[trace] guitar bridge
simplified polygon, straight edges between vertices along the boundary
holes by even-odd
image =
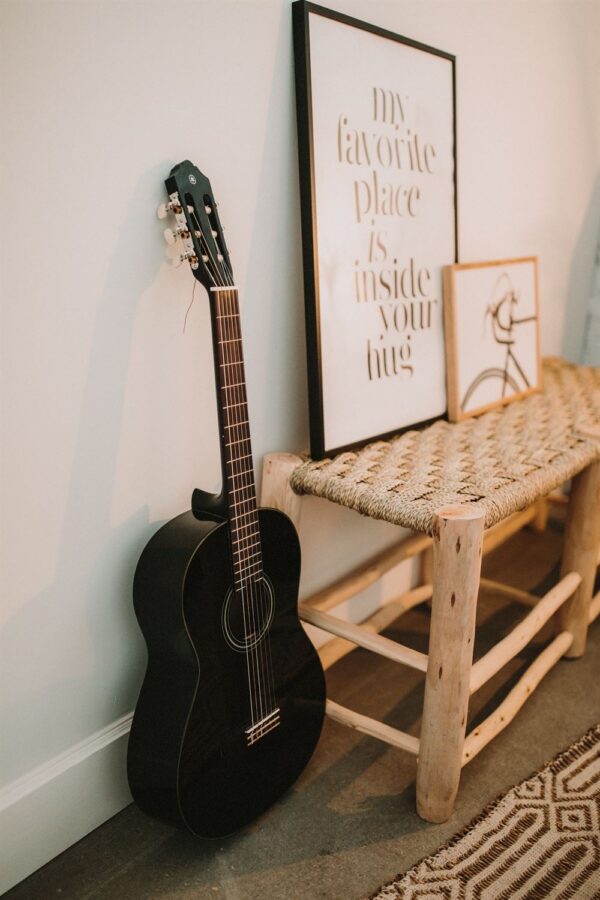
[[[280,709],[276,708],[261,720],[245,730],[247,745],[251,746],[271,731],[275,729],[280,723]]]

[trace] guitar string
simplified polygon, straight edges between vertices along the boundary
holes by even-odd
[[[252,520],[243,526],[236,522],[238,564],[242,599],[242,610],[244,614],[244,578],[246,578],[250,604],[249,610],[252,621],[251,625],[254,638],[254,646],[250,645],[250,654],[254,653],[255,661],[253,672],[258,682],[259,722],[275,709],[275,698],[271,648],[268,632],[269,616],[268,597],[266,592],[262,569],[262,551],[253,478],[250,485],[243,484],[236,489],[234,480],[231,485],[241,494],[251,488],[251,496],[243,500],[237,500],[236,507],[250,505],[250,510],[245,510],[244,518]],[[221,331],[225,336],[222,348],[227,355],[228,369],[233,368],[242,370],[235,375],[234,388],[227,384],[229,391],[234,391],[235,404],[232,408],[238,411],[237,415],[243,416],[245,411],[246,421],[242,423],[234,421],[236,415],[227,414],[231,425],[230,431],[237,433],[234,441],[247,443],[250,451],[250,440],[249,427],[247,437],[243,436],[244,426],[247,422],[247,399],[244,395],[245,382],[239,311],[235,309],[236,292],[232,285],[232,290],[223,292],[231,304],[227,308],[225,329]],[[213,281],[217,281],[220,286],[226,286],[201,229],[194,209],[193,214],[206,250],[205,263],[210,261],[213,271],[209,273]],[[232,479],[242,480],[250,473],[246,472],[247,466],[231,455]],[[248,566],[248,574],[244,574],[242,565],[243,549],[249,554],[244,562],[249,563],[251,556],[257,555],[256,561]],[[220,260],[223,273],[232,281],[231,274],[224,257]],[[247,552],[255,545],[254,537],[258,537],[258,550],[251,554]],[[241,465],[240,472],[235,472],[235,462]],[[268,709],[263,706],[263,687]],[[251,453],[242,454],[246,459],[251,458]],[[239,359],[235,356],[236,346],[239,350]],[[246,645],[248,630],[245,622]],[[250,572],[255,565],[258,572]],[[249,677],[249,688],[253,687]],[[266,634],[260,634],[264,628]],[[255,589],[258,593],[258,598],[255,595]],[[262,680],[260,670],[262,666]]]
[[[221,314],[219,319],[222,341],[222,352],[226,367],[223,380],[232,382],[226,397],[227,412],[225,416],[229,423],[228,433],[230,445],[231,491],[233,518],[232,539],[232,550],[234,554],[234,572],[237,568],[238,588],[243,604],[246,604],[243,569],[244,555],[246,548],[246,529],[242,524],[245,520],[239,506],[239,497],[237,483],[241,478],[241,474],[239,452],[232,448],[238,448],[242,439],[238,433],[240,427],[232,410],[237,410],[242,399],[241,390],[241,375],[233,341],[227,302],[229,290],[217,296],[217,308]],[[256,680],[258,707],[258,717],[252,724],[263,719],[263,706],[258,661],[252,652],[251,637],[255,630],[255,617],[250,594],[248,608],[248,617],[250,628],[245,627],[244,641],[247,655],[253,660],[253,669],[256,674]]]
[[[251,598],[256,609],[254,619],[258,620],[255,627],[256,641],[255,649],[262,671],[263,681],[262,686],[268,706],[264,711],[265,716],[275,709],[275,702],[272,660],[268,635],[269,616],[268,599],[265,588],[264,573],[262,569],[262,547],[260,537],[260,527],[256,505],[256,499],[253,470],[242,476],[250,480],[250,485],[244,485],[243,489],[251,491],[251,496],[241,502],[252,510],[255,528],[250,527],[248,538],[250,542],[247,549],[257,548],[249,557],[257,555],[256,564],[258,571],[250,574]],[[239,360],[241,371],[240,379],[245,383],[243,368],[243,347],[241,337],[241,324],[237,300],[237,292],[233,289],[229,298],[229,320],[233,337],[239,350]],[[248,418],[247,397],[244,397],[243,406],[236,407],[239,411],[238,415]],[[248,436],[247,440],[250,446],[251,441],[248,427]]]
[[[274,607],[275,601],[273,594],[269,590],[262,566],[262,543],[261,546],[261,571],[262,577],[259,587],[259,600],[261,616],[265,624],[265,632],[260,643],[264,657],[264,667],[267,673],[267,688],[270,701],[269,712],[273,712],[277,707],[277,699],[275,689],[275,680],[273,666],[273,656],[271,648],[271,636],[270,632],[271,620],[271,612],[274,616],[275,611]],[[239,334],[240,346],[242,348],[241,319],[239,315],[236,320]],[[260,542],[260,522],[258,522],[259,538]],[[274,608],[271,610],[271,603]]]
[[[251,458],[251,453],[242,454],[230,453],[230,460],[237,521],[233,522],[236,537],[239,586],[242,602],[247,610],[251,628],[245,627],[246,654],[251,658],[259,710],[258,722],[262,721],[266,714],[263,696],[265,660],[257,649],[256,639],[260,633],[257,621],[256,592],[256,579],[252,569],[256,565],[260,569],[262,560],[260,554],[254,565],[248,565],[248,573],[244,572],[244,563],[248,564],[250,560],[250,546],[252,539],[258,532],[256,511],[252,512],[252,498],[243,499],[243,494],[248,487],[245,483],[247,467],[239,457]],[[239,449],[241,444],[249,444],[242,449],[250,450],[250,437],[244,435],[246,422],[239,424],[245,406],[247,419],[247,404],[244,391],[245,383],[239,338],[234,333],[233,307],[226,303],[234,297],[233,291],[224,291],[223,296],[226,306],[225,319],[219,319],[225,342],[221,346],[227,363],[226,378],[230,383],[226,405],[230,406],[233,400],[235,413],[228,412],[230,440],[236,442],[231,445]],[[239,346],[240,358],[235,352]]]
[[[264,694],[266,706],[263,710],[262,720],[274,707],[274,699],[270,694],[270,673],[263,631],[268,622],[263,600],[264,596],[262,564],[262,547],[260,541],[260,530],[256,506],[256,498],[252,466],[251,471],[247,472],[247,466],[243,464],[240,478],[245,482],[250,480],[250,484],[244,483],[239,490],[250,492],[250,496],[240,501],[246,515],[249,520],[245,525],[246,537],[247,562],[250,570],[247,575],[248,585],[252,607],[255,642],[253,648],[262,678],[261,683],[261,690]],[[236,407],[238,417],[245,420],[239,431],[247,431],[248,452],[251,450],[251,441],[247,422],[248,414],[243,363],[243,346],[241,340],[240,319],[237,304],[237,294],[234,288],[228,296],[228,309],[230,328],[230,340],[236,341],[231,346],[239,351],[238,357],[240,373],[237,379],[242,383],[239,390],[242,397],[241,405]],[[257,556],[255,562],[250,562],[253,556]],[[256,545],[256,550],[249,552]]]
[[[267,697],[269,701],[267,713],[272,712],[276,707],[276,702],[271,645],[268,624],[269,626],[269,599],[266,582],[262,568],[262,548],[258,515],[256,515],[257,536],[259,541],[260,559],[260,576],[257,580],[259,619],[262,628],[266,630],[260,641],[260,647],[263,664],[263,671],[266,675],[267,684],[265,686]],[[243,367],[243,348],[241,330],[241,319],[237,301],[237,294],[234,290],[232,294],[232,310],[233,316],[231,320],[239,345],[241,361]],[[252,485],[254,489],[253,472],[252,474]],[[254,494],[254,502],[256,506],[256,498]],[[247,400],[246,403],[246,418],[247,416]]]
[[[195,220],[196,233],[200,238],[201,250],[205,250],[203,261],[214,286],[225,286],[218,266],[214,258],[211,250],[205,238],[194,208],[192,214]],[[254,669],[250,655],[246,652],[246,658],[251,722],[253,726],[257,720],[255,712],[256,688],[253,683],[257,680],[258,673]],[[245,636],[248,630],[248,620],[246,605],[242,593],[242,614]],[[225,373],[229,367],[226,367],[220,380],[222,382],[219,386],[220,390],[227,390],[225,384]],[[217,339],[219,336],[219,321],[217,317]],[[232,591],[235,595],[235,583]],[[232,539],[230,526],[230,540]],[[218,297],[220,292],[216,292]]]
[[[254,479],[252,470],[251,486],[255,497],[250,498],[250,506],[254,505],[254,517],[255,532],[250,522],[245,530],[250,532],[246,539],[246,550],[250,549],[253,544],[252,537],[258,537],[258,558],[256,562],[258,569],[257,573],[248,573],[249,591],[253,616],[253,627],[257,642],[254,648],[255,655],[258,656],[258,649],[262,659],[257,659],[258,664],[262,661],[263,677],[266,668],[267,676],[267,682],[266,689],[269,711],[275,710],[275,696],[271,649],[268,631],[268,600],[266,597],[264,575],[262,568],[262,550],[254,484]],[[236,338],[239,343],[240,363],[243,377],[239,376],[245,390],[245,375],[243,365],[243,346],[241,340],[241,327],[239,311],[236,307],[237,293],[234,287],[231,295],[232,305],[231,322],[233,331],[237,328]],[[254,612],[255,608],[255,589],[258,593],[259,601],[259,628],[256,624]],[[233,285],[233,276],[223,256],[223,267],[230,284]],[[244,411],[248,422],[247,396],[244,396],[244,405],[234,407],[241,410],[242,415]],[[251,451],[250,433],[248,428],[248,449]],[[265,636],[261,636],[262,628],[266,628]],[[246,457],[252,461],[251,452]],[[241,486],[243,490],[250,486]],[[265,608],[265,598],[267,603]]]
[[[260,532],[258,520],[252,463],[250,461],[250,471],[245,463],[240,465],[240,470],[236,475],[241,484],[237,486],[239,501],[244,516],[243,541],[246,558],[242,560],[242,574],[250,597],[253,633],[251,651],[255,657],[260,679],[261,721],[265,718],[272,704],[269,692],[268,668],[264,641],[262,633],[266,620],[260,599],[262,595],[262,549],[260,543]],[[243,449],[247,451],[245,457],[251,459],[251,441],[248,426],[248,413],[243,362],[243,350],[239,328],[239,313],[236,302],[237,296],[234,290],[226,294],[228,317],[228,331],[232,360],[236,362],[237,375],[236,380],[240,385],[237,391],[236,417],[239,423],[236,430],[237,440],[244,443]],[[251,495],[247,497],[241,496],[247,492]],[[243,572],[244,562],[248,571]]]

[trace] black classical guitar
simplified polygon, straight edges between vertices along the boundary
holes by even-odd
[[[134,608],[148,648],[148,665],[132,725],[128,749],[128,779],[134,799],[143,810],[203,837],[225,836],[253,820],[291,786],[313,753],[322,727],[325,699],[324,677],[319,658],[300,625],[296,609],[301,553],[294,526],[281,511],[257,507],[250,439],[237,291],[233,282],[230,260],[208,179],[187,160],[174,167],[166,183],[169,199],[162,212],[173,215],[177,226],[168,234],[183,242],[182,260],[188,259],[194,276],[207,288],[211,311],[221,448],[223,492],[217,496],[195,489],[191,509],[162,526],[143,550],[134,578]]]

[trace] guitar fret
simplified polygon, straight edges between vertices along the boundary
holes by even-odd
[[[238,574],[239,578],[245,577],[249,574],[251,569],[262,566],[262,560],[256,560],[243,569],[240,570]],[[255,572],[250,574],[257,574]]]
[[[232,498],[235,498],[235,502],[247,502],[251,498],[239,499],[242,497],[242,493],[251,490],[253,491],[255,486],[253,482],[235,487],[230,493]]]
[[[247,584],[250,580],[250,578],[255,576],[262,571],[262,561],[255,561],[246,568],[240,574],[238,581],[243,583],[245,578]]]
[[[262,555],[261,554],[260,550],[250,554],[242,559],[238,561],[244,563],[249,563],[249,561],[255,557],[259,557]],[[254,566],[255,563],[250,564]]]
[[[244,513],[238,514],[231,516],[231,521],[233,522],[239,519],[246,517],[250,515],[256,515],[257,510],[255,509]],[[248,527],[246,526],[240,526],[243,527]]]
[[[238,539],[247,540],[259,534],[258,519],[256,516],[251,522],[236,524],[236,520],[257,512],[256,508],[246,513],[241,513],[230,517],[231,528],[232,536],[234,533]]]
[[[245,500],[237,500],[236,502],[231,504],[231,505],[232,510],[234,506],[243,506],[245,502],[246,503],[253,503],[256,498],[255,496],[251,496],[253,497],[248,497],[247,496]],[[248,487],[250,486],[249,484]]]
[[[253,530],[246,536],[242,537],[232,540],[232,544],[239,544],[251,541],[254,537],[258,539],[247,545],[249,547],[260,544],[260,536],[257,531]]]
[[[244,498],[242,491],[246,492],[255,486],[248,484],[229,491],[230,506],[232,507],[237,506],[242,504],[255,503],[256,499],[255,494]]]
[[[252,498],[242,496],[249,491],[254,491],[254,485],[253,481],[248,483],[236,486],[229,492],[230,498],[234,501],[233,505],[236,505],[241,502],[249,502]]]
[[[244,469],[244,472],[235,472],[228,477],[232,478],[240,478],[244,475],[254,475],[254,469]],[[254,478],[251,483],[254,484]],[[247,483],[244,487],[248,487]],[[234,490],[238,490],[235,487]]]
[[[245,454],[245,455],[237,457],[234,459],[226,460],[227,464],[233,465],[238,462],[240,462],[245,459],[251,458],[253,454]],[[254,471],[250,469],[246,471]]]
[[[234,487],[229,493],[229,494],[235,505],[239,502],[248,502],[251,498],[244,498],[242,493],[251,490],[253,491],[255,487],[253,481],[252,482]]]
[[[255,531],[255,533],[243,538],[239,538],[234,540],[232,540],[232,544],[240,543],[243,541],[248,541],[251,537],[255,537],[259,538],[259,540],[247,546],[254,546],[260,543],[260,537],[259,533]]]
[[[231,446],[245,442],[250,441],[250,437],[249,436],[244,438],[227,443],[224,445],[227,447]]]
[[[243,425],[248,424],[248,420],[246,420],[228,425],[223,426],[226,428],[235,428]]]
[[[258,527],[258,521],[256,521],[247,525],[232,529],[232,533],[235,532],[236,536],[232,541],[232,543],[239,543],[244,541],[248,541],[254,538],[260,539],[260,531]],[[239,533],[243,530],[248,532],[244,534]]]
[[[231,529],[232,536],[236,534],[236,539],[240,542],[249,541],[258,536],[257,527],[257,522],[255,521],[239,527]]]
[[[257,541],[252,544],[246,547],[242,547],[234,548],[233,552],[234,552],[244,559],[248,560],[257,556],[261,554],[260,543],[261,542]],[[252,551],[254,552],[247,553],[254,547],[260,548]]]
[[[248,541],[258,536],[257,521],[253,521],[241,526],[231,528],[232,536],[236,534],[236,539],[240,541]]]
[[[244,407],[248,404],[244,401],[240,402],[222,406],[224,407],[223,408],[223,409],[227,409],[244,406],[242,407]]]

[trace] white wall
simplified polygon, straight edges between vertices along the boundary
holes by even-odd
[[[215,488],[219,474],[207,307],[200,290],[181,334],[193,282],[187,267],[174,271],[165,265],[161,228],[153,213],[163,195],[162,182],[172,164],[187,156],[209,175],[220,206],[242,300],[251,422],[256,462],[270,449],[301,450],[307,446],[307,413],[297,164],[290,9],[288,0],[170,2],[7,0],[0,5],[2,336],[2,537],[0,827],[28,811],[30,827],[13,837],[6,887],[127,802],[120,768],[128,719],[143,673],[144,649],[131,609],[130,589],[135,563],[145,542],[161,523],[187,507],[192,486]],[[462,261],[526,254],[540,255],[544,352],[579,353],[599,212],[589,207],[598,170],[597,118],[592,117],[585,36],[593,20],[594,3],[329,0],[332,7],[457,54],[460,248]],[[301,531],[304,556],[303,594],[395,539],[393,528],[308,499]],[[39,812],[57,774],[71,782],[61,793],[63,831]],[[97,771],[92,780],[82,777],[95,759]],[[110,799],[98,808],[101,784]]]
[[[597,158],[600,161],[600,39],[600,2],[591,3],[591,8],[582,9],[578,5],[575,19],[579,32],[579,44],[584,64],[584,84],[586,103],[592,116],[595,127],[595,142]],[[588,210],[587,233],[596,237],[595,273],[588,288],[587,315],[584,326],[583,351],[580,359],[586,364],[600,366],[600,182],[600,173],[597,178],[591,201]],[[574,262],[576,267],[577,261],[576,256]]]

